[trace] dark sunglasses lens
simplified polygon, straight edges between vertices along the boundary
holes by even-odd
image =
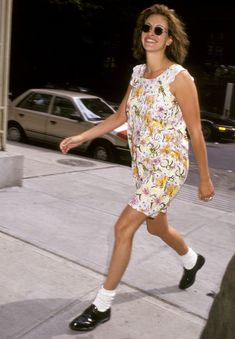
[[[150,31],[150,26],[146,24],[144,24],[142,28],[142,31],[146,33]]]
[[[164,31],[162,27],[157,26],[156,28],[155,26],[154,33],[157,35],[161,35],[163,32]]]

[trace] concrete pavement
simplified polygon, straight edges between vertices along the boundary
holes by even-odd
[[[0,266],[1,282],[0,339],[67,339],[73,337],[91,339],[193,339],[199,338],[213,300],[209,295],[218,290],[224,271],[234,252],[235,229],[234,225],[235,211],[234,198],[224,192],[218,191],[213,201],[206,204],[197,199],[196,187],[186,184],[172,203],[169,213],[170,220],[195,250],[206,256],[206,266],[199,272],[197,282],[186,291],[178,290],[177,285],[183,271],[175,253],[158,239],[147,234],[145,225],[138,230],[135,238],[131,262],[119,288],[119,292],[112,309],[112,320],[89,333],[78,333],[70,331],[67,326],[69,321],[89,305],[103,281],[111,254],[113,239],[113,225],[134,190],[130,168],[116,164],[104,163],[73,155],[63,155],[59,152],[24,144],[8,143],[8,154],[24,154],[24,173],[23,186],[8,188],[0,190],[0,246],[1,262]]]

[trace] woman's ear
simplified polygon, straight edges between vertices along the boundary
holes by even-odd
[[[166,46],[170,46],[173,41],[172,38],[169,38],[166,44]]]

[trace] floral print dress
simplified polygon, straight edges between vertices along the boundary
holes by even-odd
[[[154,79],[148,79],[144,78],[145,64],[134,66],[130,83],[132,88],[127,105],[128,129],[128,138],[132,160],[133,175],[136,183],[136,191],[129,203],[130,206],[143,213],[147,216],[153,218],[157,216],[159,212],[165,213],[170,202],[177,193],[187,177],[189,163],[188,158],[188,141],[185,122],[183,118],[181,110],[174,96],[170,90],[170,84],[174,81],[175,77],[179,72],[186,71],[181,65],[174,64],[169,67],[162,73]]]

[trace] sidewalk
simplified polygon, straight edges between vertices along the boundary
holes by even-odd
[[[181,291],[177,287],[182,271],[178,258],[172,251],[158,239],[148,235],[144,226],[139,229],[135,238],[131,262],[119,288],[119,292],[112,309],[112,320],[93,331],[82,334],[68,330],[68,322],[83,310],[93,300],[107,270],[108,260],[111,254],[113,238],[113,226],[119,214],[128,201],[134,189],[130,168],[120,165],[100,162],[72,155],[63,155],[59,152],[22,144],[8,144],[8,154],[23,154],[25,158],[23,187],[15,187],[0,190],[0,248],[1,262],[0,266],[1,282],[0,339],[67,339],[72,337],[94,339],[198,339],[213,300],[208,294],[217,291],[226,266],[234,252],[235,228],[234,230],[235,204],[228,195],[218,192],[214,200],[206,204],[198,201],[196,187],[185,184],[169,210],[169,219],[184,236],[190,245],[207,258],[206,266],[198,273],[198,278],[194,285],[186,291]]]

